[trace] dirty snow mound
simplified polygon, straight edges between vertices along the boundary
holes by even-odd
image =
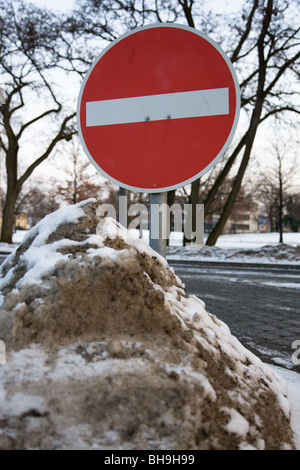
[[[88,200],[74,206],[61,209],[45,218],[28,233],[20,247],[2,265],[0,285],[2,300],[0,312],[0,339],[6,342],[8,364],[0,366],[0,449],[288,449],[293,448],[293,437],[290,425],[290,406],[285,382],[238,342],[225,324],[206,311],[204,302],[193,296],[187,296],[184,286],[164,259],[141,242],[130,237],[129,233],[112,219],[103,217],[95,200]]]
[[[261,247],[245,249],[246,248],[224,248],[216,246],[204,246],[198,250],[188,250],[183,247],[168,247],[167,254],[168,259],[180,259],[182,258],[203,261],[226,261],[246,263],[275,263],[279,265],[288,263],[300,265],[300,245],[296,246],[286,244],[271,245],[265,245]]]

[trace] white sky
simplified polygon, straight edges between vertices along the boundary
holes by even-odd
[[[73,0],[31,0],[31,3],[33,3],[41,7],[46,7],[57,10],[64,11],[68,10],[73,8],[75,1]]]
[[[31,0],[31,2],[36,4],[42,7],[47,7],[55,10],[66,11],[72,9],[75,3],[75,0]],[[242,5],[242,0],[206,0],[207,6],[213,9],[216,9],[217,12],[234,10],[238,8],[241,3]]]

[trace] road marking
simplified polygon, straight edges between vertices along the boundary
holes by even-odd
[[[153,95],[107,100],[86,102],[86,126],[89,127],[128,123],[134,123],[148,121],[155,121],[208,116],[223,115],[229,114],[229,88],[212,89]]]

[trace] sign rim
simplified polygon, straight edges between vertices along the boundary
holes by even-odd
[[[133,191],[148,193],[160,193],[178,189],[191,183],[199,178],[206,173],[217,163],[227,150],[231,142],[236,131],[239,120],[241,99],[240,94],[240,88],[236,72],[229,58],[217,42],[210,37],[196,29],[189,26],[176,23],[153,23],[129,31],[121,35],[105,47],[95,59],[89,68],[81,85],[78,97],[76,117],[79,138],[84,151],[92,164],[100,174],[113,183],[120,187]],[[141,188],[123,183],[105,172],[96,162],[90,153],[85,143],[81,127],[80,116],[82,95],[86,84],[94,68],[101,58],[115,45],[120,41],[131,35],[138,33],[140,31],[160,27],[168,27],[186,30],[199,36],[211,44],[219,52],[226,63],[231,73],[234,84],[236,96],[236,103],[234,119],[230,132],[220,151],[212,161],[207,166],[194,176],[180,183],[170,186],[159,188]]]

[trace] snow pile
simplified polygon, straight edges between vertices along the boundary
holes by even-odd
[[[271,232],[265,233],[255,232],[253,233],[227,234],[222,234],[218,239],[216,245],[223,248],[259,248],[268,245],[279,246],[279,232]],[[283,242],[289,245],[296,246],[300,245],[300,232],[284,232],[283,237]]]
[[[0,311],[0,339],[6,343],[6,365],[0,366],[0,449],[292,449],[294,445],[290,421],[291,412],[286,383],[270,368],[242,346],[225,324],[206,311],[204,302],[193,296],[187,296],[184,286],[164,260],[141,241],[136,240],[112,219],[100,216],[96,200],[89,200],[74,206],[64,208],[48,216],[29,232],[20,247],[2,264],[0,286],[3,301]]]
[[[200,261],[222,261],[248,263],[265,263],[288,264],[288,263],[300,265],[300,245],[296,246],[285,244],[278,244],[276,245],[267,245],[255,248],[224,248],[217,246],[210,247],[208,246],[203,246],[200,250],[192,249],[188,249],[181,247],[168,247],[167,256],[168,260],[180,260],[180,259]]]

